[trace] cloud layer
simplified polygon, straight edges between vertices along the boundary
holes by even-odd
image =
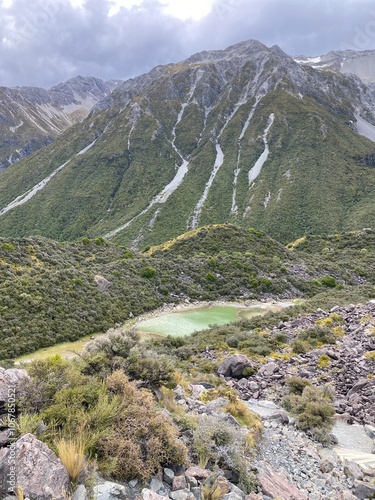
[[[229,45],[248,39],[257,39],[269,46],[276,44],[289,54],[319,55],[329,51],[348,48],[362,50],[375,48],[375,6],[372,0],[245,0],[212,0],[212,11],[201,19],[180,19],[172,9],[166,10],[165,0],[139,0],[130,8],[122,7],[115,15],[107,16],[115,0],[100,0],[33,0],[3,0],[0,9],[0,86],[30,85],[48,87],[78,74],[95,76],[105,79],[126,79],[150,70],[155,65],[179,61],[198,51],[224,48]]]

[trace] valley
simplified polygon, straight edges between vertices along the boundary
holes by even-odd
[[[145,74],[123,81],[78,77],[47,90],[29,88],[0,89],[3,139],[0,150],[0,404],[2,411],[0,435],[0,497],[9,500],[271,500],[369,500],[375,497],[375,204],[375,79],[372,67],[375,51],[335,51],[320,57],[290,56],[277,47],[250,40],[219,50],[199,52],[178,63],[160,65]],[[6,490],[14,459],[17,464],[14,492]]]

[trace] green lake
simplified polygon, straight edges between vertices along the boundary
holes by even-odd
[[[166,336],[171,335],[176,337],[185,336],[197,331],[201,331],[208,328],[212,325],[222,325],[243,319],[247,319],[259,315],[263,315],[270,311],[277,311],[285,307],[285,304],[263,304],[246,307],[235,305],[217,305],[198,307],[194,307],[166,313],[162,313],[152,318],[141,321],[136,325],[136,329],[140,332],[149,334]]]

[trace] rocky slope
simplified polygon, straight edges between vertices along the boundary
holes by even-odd
[[[304,315],[292,320],[281,323],[272,329],[271,335],[285,334],[290,341],[299,337],[302,332],[317,325],[332,324],[332,317],[337,319],[340,330],[339,336],[335,343],[312,350],[305,354],[295,355],[286,359],[276,359],[261,367],[257,375],[246,378],[231,383],[240,393],[243,399],[272,399],[279,402],[285,393],[284,389],[285,380],[291,377],[298,376],[318,385],[327,384],[334,392],[334,404],[337,414],[350,423],[369,424],[373,425],[375,421],[375,385],[373,380],[374,364],[375,340],[374,330],[375,326],[375,304],[374,300],[366,305],[359,306],[335,307],[329,313],[319,309],[315,314]],[[319,361],[324,355],[327,362],[324,367]]]
[[[94,105],[112,91],[121,82],[113,81],[105,82],[96,78],[78,76],[47,90],[40,88],[28,87],[0,88],[0,110],[1,120],[0,129],[1,133],[0,152],[0,172],[12,164],[54,141],[54,139],[70,126],[84,119]]]
[[[371,226],[375,221],[372,196],[375,186],[375,173],[371,159],[374,151],[375,97],[371,87],[355,75],[345,75],[337,71],[322,71],[299,63],[276,47],[269,48],[256,41],[246,41],[223,50],[199,53],[180,63],[156,67],[147,74],[128,81],[96,105],[84,121],[68,130],[52,145],[7,171],[0,177],[0,234],[21,236],[37,233],[60,239],[72,239],[85,235],[102,236],[137,248],[160,242],[203,224],[230,221],[245,226],[260,227],[284,243],[307,233],[331,232]]]

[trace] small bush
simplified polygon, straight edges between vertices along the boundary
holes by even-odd
[[[331,365],[331,362],[330,357],[324,354],[320,356],[317,363],[317,367],[320,369],[327,367]]]
[[[4,242],[1,246],[2,249],[6,251],[12,251],[14,250],[14,246],[10,243],[8,242]]]
[[[297,377],[292,377],[288,379],[287,378],[286,383],[289,389],[290,394],[297,395],[301,396],[305,387],[310,386],[311,386],[311,382],[306,379],[301,378]]]
[[[312,386],[306,386],[303,390],[302,395],[290,395],[285,397],[282,403],[285,409],[293,414],[296,418],[297,424],[300,429],[310,432],[316,439],[323,443],[329,443],[328,434],[333,425],[333,418],[335,411],[332,401],[332,397],[326,390],[317,388]]]
[[[155,268],[150,266],[146,266],[141,269],[140,272],[141,277],[147,279],[151,279],[155,277],[156,275],[156,270]]]
[[[334,277],[330,276],[325,276],[320,279],[322,285],[328,288],[335,288],[337,285],[336,279]]]

